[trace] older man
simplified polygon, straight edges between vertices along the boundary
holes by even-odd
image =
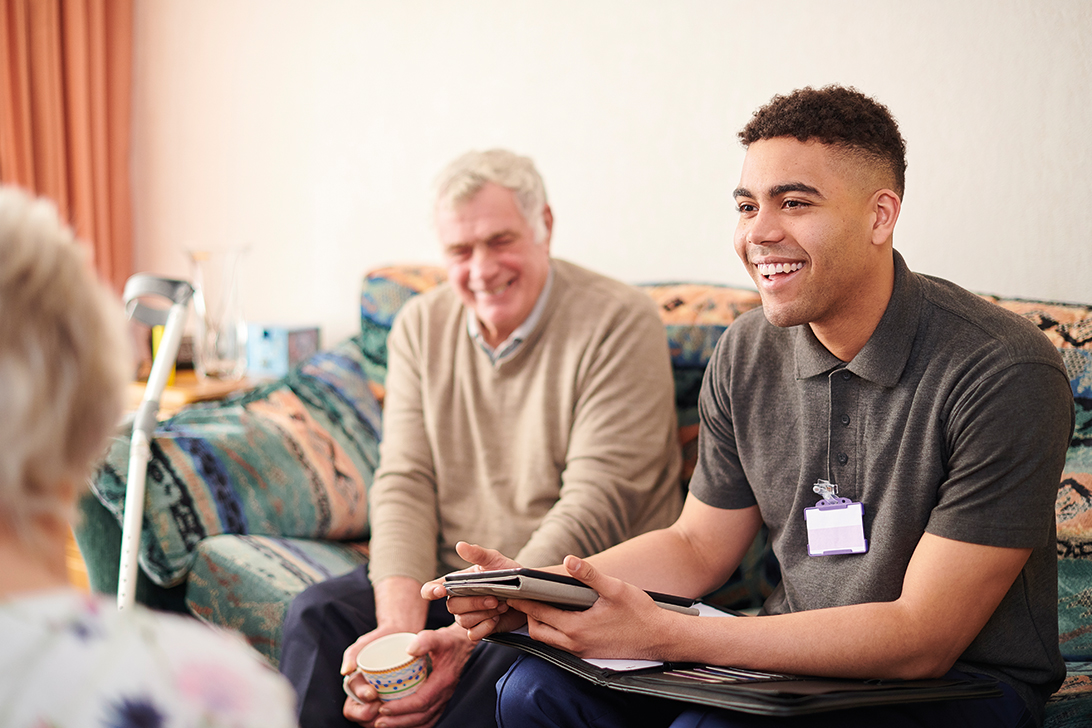
[[[449,281],[409,302],[398,317],[389,340],[389,364],[380,465],[371,494],[372,556],[368,569],[312,587],[295,600],[286,619],[281,668],[298,689],[301,725],[327,727],[352,721],[365,725],[494,726],[495,682],[514,658],[504,647],[475,647],[442,606],[431,609],[420,593],[423,582],[467,565],[454,551],[458,540],[490,543],[527,565],[547,565],[571,553],[590,555],[634,535],[670,524],[682,508],[672,382],[664,331],[652,301],[638,290],[549,256],[553,219],[541,179],[530,160],[502,150],[460,156],[440,176],[434,215]],[[348,683],[353,696],[343,695],[341,674],[350,672],[360,649],[382,635],[420,631],[413,653],[431,655],[432,674],[414,695],[384,704],[359,676]]]

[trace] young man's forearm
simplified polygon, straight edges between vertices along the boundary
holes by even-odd
[[[672,526],[638,536],[587,559],[600,571],[645,589],[695,598],[714,590],[723,584],[738,565],[753,541],[762,521],[757,507],[735,510],[713,508],[690,496],[684,505],[682,516]],[[717,534],[719,538],[716,544],[709,543],[708,534]]]

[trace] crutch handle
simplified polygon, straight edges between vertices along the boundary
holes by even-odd
[[[187,281],[165,278],[142,273],[132,275],[127,281],[123,293],[123,298],[128,316],[150,326],[166,325],[169,309],[156,309],[142,304],[138,299],[145,296],[158,296],[168,299],[173,304],[187,304],[194,292],[192,285]]]

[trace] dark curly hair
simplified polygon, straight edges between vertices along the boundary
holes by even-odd
[[[894,190],[901,198],[904,192],[906,161],[906,148],[897,123],[886,106],[851,87],[831,85],[817,90],[807,86],[788,95],[776,95],[764,106],[758,109],[738,136],[744,147],[760,140],[781,137],[793,137],[802,142],[813,140],[844,149],[855,156],[861,156],[888,169],[894,181]]]

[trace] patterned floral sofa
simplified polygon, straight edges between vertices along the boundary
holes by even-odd
[[[223,402],[192,406],[158,425],[152,449],[137,595],[140,601],[161,609],[188,612],[205,621],[238,630],[273,663],[277,661],[282,619],[287,602],[306,586],[367,562],[367,494],[377,461],[386,360],[386,337],[396,312],[410,297],[443,281],[443,270],[435,267],[397,266],[366,274],[361,297],[361,333],[301,363],[285,377]],[[1069,665],[1069,678],[1048,706],[1048,727],[1092,725],[1092,306],[988,298],[1034,321],[1060,350],[1070,374],[1078,419],[1057,502],[1061,647]],[[760,304],[754,291],[715,285],[684,283],[640,286],[658,302],[670,343],[676,388],[680,443],[692,470],[697,431],[696,400],[704,367],[720,334],[742,312]],[[129,432],[122,431],[113,443],[87,497],[80,502],[83,520],[76,533],[95,591],[116,592]],[[738,573],[711,599],[741,608],[759,604],[776,582],[776,564],[761,534]]]

